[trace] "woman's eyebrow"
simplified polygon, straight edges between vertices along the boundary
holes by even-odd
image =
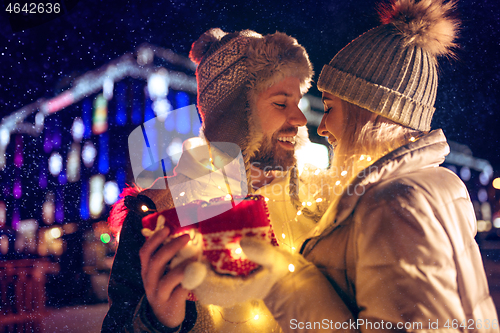
[[[286,97],[290,97],[291,95],[284,91],[280,91],[273,93],[268,97],[272,97],[280,95],[284,95]]]

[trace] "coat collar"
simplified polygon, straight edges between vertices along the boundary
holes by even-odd
[[[155,204],[159,211],[170,208],[177,203],[177,198],[181,197],[180,201],[191,200],[207,200],[225,195],[228,185],[234,196],[247,196],[247,185],[243,158],[239,149],[234,143],[223,143],[209,145],[213,155],[209,155],[209,148],[204,139],[197,137],[186,140],[183,145],[183,150],[177,165],[174,169],[174,177],[159,177],[150,188],[140,193],[150,198]],[[211,156],[217,169],[213,172],[210,160]],[[233,155],[227,155],[229,151]]]
[[[358,202],[365,192],[375,185],[385,180],[423,168],[436,167],[443,163],[450,150],[442,129],[432,131],[415,142],[410,143],[395,150],[386,155],[359,173],[355,179],[346,188],[338,201],[330,206],[314,230],[312,236],[316,236],[328,229],[332,229],[339,225],[349,217],[355,208]]]

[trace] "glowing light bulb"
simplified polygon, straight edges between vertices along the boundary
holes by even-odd
[[[311,202],[307,202],[307,206],[311,206],[313,204]]]
[[[301,215],[303,213],[300,211],[301,210],[297,211],[297,215]]]
[[[268,202],[269,200],[269,198],[265,197],[265,201]]]
[[[289,264],[288,268],[290,272],[294,272],[295,268],[293,264]]]
[[[283,232],[282,234],[282,238],[285,239],[286,236]]]
[[[149,76],[148,81],[147,87],[150,97],[154,100],[166,96],[168,92],[168,79],[166,73],[163,71],[158,71],[158,73],[155,73]]]
[[[82,150],[82,159],[84,163],[84,165],[88,168],[92,167],[93,164],[96,156],[97,156],[97,151],[92,142],[88,141],[84,144],[84,146]]]
[[[242,249],[241,248],[237,248],[237,250],[236,248],[234,252],[237,254],[241,254],[242,253]]]
[[[337,180],[335,183],[335,185],[338,185],[336,186],[340,185],[340,180]]]
[[[52,238],[56,239],[60,237],[61,235],[61,230],[58,228],[52,228],[50,232],[50,234],[52,237]]]
[[[495,178],[492,183],[493,187],[496,189],[500,189],[500,178]]]
[[[63,160],[60,154],[56,152],[53,152],[49,159],[49,169],[50,173],[54,176],[58,176],[62,169],[63,164]]]
[[[373,159],[369,156],[367,156],[367,161],[371,161]]]
[[[100,239],[102,243],[106,244],[110,242],[111,238],[109,234],[107,233],[103,233],[102,235],[101,233]]]
[[[259,319],[259,315],[257,313],[254,317],[254,320],[258,320]]]
[[[143,212],[147,212],[149,209],[146,205],[142,205],[141,208],[141,209]]]
[[[361,155],[360,158],[360,160],[364,160],[365,159],[365,155]]]
[[[80,142],[83,137],[85,131],[85,127],[83,122],[81,118],[77,117],[76,117],[74,121],[72,126],[71,131],[73,138],[74,141],[79,142]]]
[[[302,202],[302,206],[305,206],[306,204],[306,202]]]
[[[115,203],[119,198],[120,191],[117,183],[113,181],[109,181],[105,183],[104,188],[104,200],[106,204],[111,205]]]
[[[184,196],[185,194],[185,192],[182,192],[178,195],[180,196]]]
[[[322,202],[322,198],[318,198],[317,200],[316,198],[316,202],[319,202],[317,203]]]
[[[410,139],[411,142],[414,142],[416,140],[415,137],[412,136]]]
[[[347,171],[345,170],[341,172],[341,176],[346,176],[347,175]]]

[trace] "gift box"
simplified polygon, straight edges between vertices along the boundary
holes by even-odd
[[[167,240],[178,237],[187,233],[193,233],[193,230],[198,230],[197,215],[197,210],[200,205],[205,203],[205,201],[195,201],[178,208],[173,208],[145,216],[142,220],[143,234],[147,239],[156,231],[165,227],[170,228],[170,235]],[[189,220],[184,222],[182,226],[178,216],[177,210],[182,210],[182,218]],[[157,225],[158,220],[163,225]],[[160,216],[164,217],[159,220]]]
[[[143,220],[143,227],[152,230],[158,229],[156,223],[161,215],[164,217],[160,221],[171,230],[171,237],[176,237],[189,232],[192,239],[196,239],[196,235],[201,235],[202,242],[201,249],[203,254],[210,263],[215,271],[221,274],[227,274],[235,276],[246,276],[259,266],[246,258],[239,247],[239,242],[242,237],[251,237],[268,242],[274,245],[278,246],[269,218],[267,205],[263,196],[253,195],[242,198],[235,204],[235,200],[227,200],[227,197],[213,199],[208,202],[204,201],[197,201],[189,204],[146,216]],[[178,216],[190,219],[188,226],[184,220],[181,226]]]

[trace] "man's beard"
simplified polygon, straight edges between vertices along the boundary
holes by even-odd
[[[294,150],[286,150],[279,145],[278,136],[284,136],[288,131],[278,131],[270,138],[266,136],[264,137],[260,147],[255,156],[251,160],[252,165],[262,170],[276,170],[285,171],[287,170],[296,164],[296,159],[294,154]]]

